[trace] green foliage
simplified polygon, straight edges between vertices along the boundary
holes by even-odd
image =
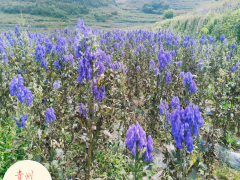
[[[142,10],[145,13],[158,14],[162,14],[164,10],[169,8],[169,4],[166,3],[162,1],[157,1],[150,3],[151,4],[146,3],[143,5]]]
[[[107,15],[105,14],[97,15],[99,14],[94,14],[94,16],[97,22],[106,22],[107,20]]]
[[[118,15],[118,12],[116,11],[112,12],[111,11],[111,15]]]
[[[229,145],[231,142],[231,145],[237,145],[237,139],[233,137],[233,135],[228,132],[227,136],[225,137],[224,138]]]
[[[170,9],[169,10],[165,10],[163,16],[164,19],[169,19],[173,18],[174,14],[174,10]]]
[[[17,134],[21,134],[21,131],[18,129],[17,128],[15,123],[13,119],[13,117],[8,117],[10,118],[6,119],[5,123],[0,126],[0,177],[3,177],[7,169],[16,162],[20,160],[24,160],[27,159],[25,152],[25,151],[28,146],[29,145],[25,142],[22,144],[17,144],[13,142],[17,140],[15,139]]]
[[[240,10],[239,9],[235,10],[229,9],[231,8],[226,8],[225,12],[222,13],[218,13],[210,11],[209,12],[205,14],[201,14],[185,16],[181,16],[174,18],[171,20],[167,20],[160,22],[155,25],[156,27],[160,25],[162,29],[163,28],[170,28],[174,30],[178,31],[182,33],[186,33],[191,36],[194,36],[197,32],[197,37],[200,37],[202,35],[201,30],[206,29],[208,29],[208,35],[215,36],[218,40],[223,33],[230,41],[234,38],[239,42],[240,42],[240,22],[239,18],[240,14]],[[189,26],[187,28],[187,24],[188,22]]]
[[[107,6],[110,4],[114,4],[115,2],[111,0],[105,0],[101,1],[93,0],[88,1],[76,0],[69,0],[62,2],[55,1],[50,1],[46,0],[41,2],[33,0],[21,0],[24,2],[20,3],[15,3],[15,1],[9,1],[6,5],[1,7],[1,11],[5,13],[14,14],[19,14],[19,13],[35,15],[52,17],[66,19],[68,15],[76,15],[87,14],[89,13],[89,9],[93,7],[98,8],[98,7]],[[115,11],[113,15],[117,15]]]
[[[97,177],[99,178],[110,177],[115,179],[119,179],[119,180],[127,177],[127,161],[126,157],[124,157],[121,151],[122,151],[122,148],[118,148],[116,143],[112,146],[113,145],[109,145],[109,148],[104,151],[99,151],[101,152],[96,151],[97,155],[96,153],[97,162],[99,166],[95,173],[96,175],[96,179]]]
[[[208,34],[209,30],[206,28],[202,28],[201,31],[202,32],[206,35]]]

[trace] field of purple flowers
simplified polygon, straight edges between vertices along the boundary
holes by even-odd
[[[66,29],[47,34],[33,33],[21,30],[17,25],[14,31],[0,34],[0,50],[2,59],[0,69],[0,172],[1,178],[10,166],[20,160],[30,159],[40,162],[49,170],[53,179],[94,179],[98,178],[109,179],[186,179],[190,171],[197,168],[202,178],[210,177],[214,172],[213,164],[217,159],[214,150],[216,144],[238,148],[237,144],[229,141],[228,134],[240,134],[240,115],[239,104],[240,98],[239,81],[239,47],[236,41],[229,41],[223,34],[219,38],[202,35],[200,39],[195,39],[189,36],[182,36],[172,31],[159,29],[155,32],[141,30],[123,31],[118,30],[106,31],[93,30],[85,26],[83,20],[79,20],[77,25],[73,30]],[[152,162],[154,158],[153,147],[159,147],[165,156],[166,169],[156,168]],[[201,152],[197,144],[197,139],[204,137],[208,144],[213,144],[206,152]],[[213,131],[206,132],[201,129],[206,123],[212,125]],[[112,134],[116,133],[120,136],[118,141],[113,141]],[[222,134],[216,136],[215,129],[222,129]],[[211,114],[205,112],[207,108],[211,108]],[[114,128],[116,124],[120,126],[116,129]]]

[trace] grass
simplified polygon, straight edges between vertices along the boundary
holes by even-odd
[[[213,174],[217,176],[219,179],[220,180],[240,180],[240,172],[236,170],[229,168],[226,164],[226,163],[221,164],[223,165],[218,164],[220,163],[214,162],[213,167],[214,165],[214,169]]]

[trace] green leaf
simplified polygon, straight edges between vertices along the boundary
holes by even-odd
[[[40,139],[40,143],[42,140],[46,135],[47,134],[43,133]]]

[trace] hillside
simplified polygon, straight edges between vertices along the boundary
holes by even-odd
[[[237,41],[240,42],[240,19],[239,21],[240,13],[240,3],[237,1],[232,1],[232,4],[229,4],[229,1],[223,1],[212,3],[203,7],[205,8],[195,10],[194,12],[179,16],[172,19],[165,20],[157,23],[153,26],[154,28],[169,29],[169,28],[175,31],[177,31],[181,34],[187,34],[194,37],[200,37],[202,34],[214,36],[218,39],[223,34],[229,39],[237,38]]]
[[[145,5],[152,6],[154,10],[154,8],[153,6],[157,4],[162,3],[162,6],[169,5],[169,8],[171,8],[175,10],[176,14],[183,14],[193,10],[195,7],[199,6],[204,5],[211,2],[211,0],[116,0],[116,4],[121,8],[125,10],[135,10],[142,11],[144,6]],[[162,8],[164,8],[163,6]]]
[[[68,15],[76,15],[87,14],[89,13],[91,8],[97,8],[107,6],[111,4],[115,5],[115,1],[113,0],[100,0],[102,1],[94,0],[87,0],[89,1],[81,0],[67,0],[63,1],[49,0],[23,0],[19,1],[13,0],[8,1],[2,0],[1,3],[1,9],[4,13],[15,14],[19,13],[35,15],[46,16],[66,19]]]
[[[75,25],[77,21],[77,19],[81,17],[87,24],[93,28],[104,29],[123,29],[134,28],[138,29],[141,28],[149,30],[149,29],[154,23],[162,21],[162,14],[165,9],[171,8],[175,10],[175,15],[179,15],[184,13],[191,12],[195,7],[208,4],[211,1],[205,0],[170,0],[166,1],[162,0],[90,0],[64,0],[66,1],[48,0],[0,0],[1,5],[0,12],[0,28],[3,29],[13,28],[16,24],[30,28],[46,28],[48,29],[69,27]],[[145,13],[143,10],[144,5],[147,11],[150,7],[150,13]],[[23,20],[26,23],[22,23]]]

